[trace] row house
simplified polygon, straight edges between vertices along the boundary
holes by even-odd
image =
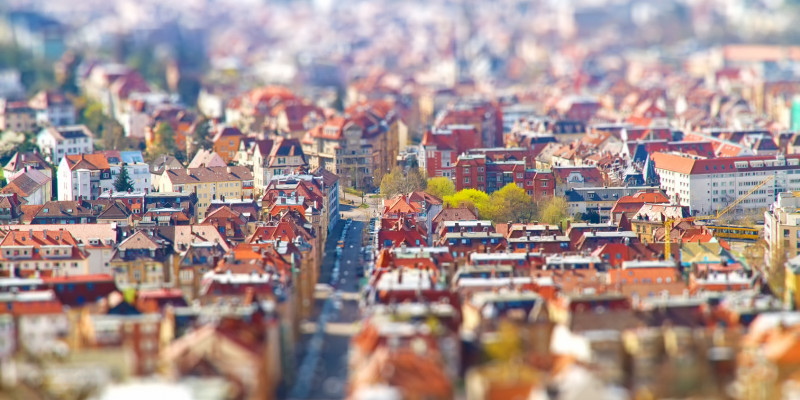
[[[185,168],[184,164],[182,163],[173,156],[169,155],[160,155],[154,161],[149,162],[151,178],[151,184],[153,188],[159,188],[159,181],[165,170],[172,169],[181,169]]]
[[[487,252],[503,250],[507,247],[507,240],[502,234],[494,232],[453,232],[442,235],[439,240],[439,246],[448,246],[454,258],[460,263],[464,263],[472,252]]]
[[[152,233],[153,237],[157,242],[162,243],[166,246],[172,268],[170,272],[174,284],[179,274],[179,263],[181,259],[192,246],[199,245],[203,245],[219,247],[223,253],[228,251],[230,247],[216,227],[209,225],[174,225],[152,226],[141,229],[148,234]],[[199,275],[195,277],[199,279]]]
[[[29,218],[30,224],[92,224],[96,222],[100,210],[95,208],[95,204],[86,200],[78,201],[49,201],[40,206],[35,206],[26,217]]]
[[[79,248],[78,243],[67,229],[35,231],[31,229],[27,231],[10,230],[0,243],[0,269],[4,277],[25,277],[85,275],[89,273],[89,264],[87,254]]]
[[[548,235],[525,236],[511,237],[507,238],[508,248],[514,252],[546,254],[559,254],[566,251],[569,251],[572,247],[569,237],[565,235],[559,235],[556,231],[552,234]]]
[[[495,232],[495,228],[490,220],[475,220],[473,221],[445,221],[439,225],[440,229],[439,236],[452,232]]]
[[[643,204],[636,213],[629,217],[628,221],[631,230],[639,235],[639,240],[652,243],[656,229],[663,227],[666,219],[678,220],[689,216],[688,211],[685,207],[675,205],[663,204]]]
[[[624,262],[633,261],[655,261],[663,259],[664,247],[663,243],[651,243],[631,242],[629,243],[609,243],[601,246],[592,251],[591,255],[599,257],[613,268],[621,267]],[[680,253],[677,245],[675,246],[673,259],[677,259]]]
[[[300,216],[296,214],[288,214],[267,222],[266,226],[257,227],[254,234],[247,239],[247,244],[271,244],[278,249],[291,243],[291,248],[299,251],[300,275],[296,277],[300,288],[300,295],[305,297],[313,295],[312,287],[318,281],[323,254],[324,244],[311,226]],[[308,306],[304,305],[302,309],[308,312]],[[299,261],[293,257],[293,261],[296,265]]]
[[[110,191],[102,193],[99,197],[99,200],[103,200],[111,202],[119,202],[132,214],[137,215],[141,215],[146,211],[145,204],[145,197],[150,194],[148,191],[138,192],[115,192]]]
[[[540,223],[537,221],[530,223],[500,223],[496,224],[497,231],[504,234],[508,238],[512,238],[526,236],[549,236],[555,233],[560,233],[560,228],[556,225]]]
[[[37,134],[36,143],[38,147],[48,161],[54,165],[59,165],[64,157],[68,155],[74,155],[87,154],[93,152],[94,148],[94,134],[87,129],[85,125],[70,125],[72,126],[48,127],[43,129]]]
[[[254,182],[252,170],[246,167],[235,166],[231,167],[223,167],[175,169],[166,170],[159,181],[158,192],[167,192],[194,193],[197,199],[196,216],[205,216],[206,212],[212,201],[217,198],[249,198],[253,196]]]

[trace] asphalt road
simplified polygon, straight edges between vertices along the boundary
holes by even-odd
[[[345,397],[347,382],[347,365],[350,340],[361,318],[356,298],[359,291],[359,268],[363,268],[364,264],[362,245],[364,222],[354,220],[347,230],[341,255],[336,255],[336,247],[345,225],[344,221],[340,222],[329,236],[326,244],[319,283],[331,285],[334,294],[327,296],[318,296],[313,309],[310,332],[305,333],[298,344],[298,370],[295,385],[289,393],[288,398],[295,399],[340,399]],[[338,258],[340,267],[335,267]]]

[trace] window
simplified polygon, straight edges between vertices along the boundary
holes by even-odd
[[[469,183],[470,181],[469,177],[465,177],[464,179],[464,183]]]
[[[542,183],[542,187],[546,187],[548,186],[548,182],[547,181],[543,181]]]

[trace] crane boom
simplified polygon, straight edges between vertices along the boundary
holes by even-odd
[[[665,231],[665,247],[664,255],[666,261],[671,257],[671,230],[675,223],[686,221],[707,220],[718,219],[732,210],[743,201],[774,178],[774,175],[769,175],[755,186],[721,210],[720,210],[714,215],[709,215],[681,218],[675,219],[669,218],[665,219],[664,223]]]

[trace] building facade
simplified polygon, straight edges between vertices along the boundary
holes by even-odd
[[[74,126],[52,127],[53,126],[42,129],[37,136],[37,144],[39,148],[52,164],[58,165],[66,155],[76,155],[90,153],[94,150],[94,135],[83,125],[72,125]]]
[[[741,202],[733,212],[764,209],[773,203],[778,193],[800,190],[800,155],[757,156],[718,158],[697,158],[674,154],[655,153],[651,156],[655,164],[655,169],[660,179],[660,186],[671,200],[677,204],[689,207],[692,215],[708,215],[722,209],[771,176],[775,177]]]

